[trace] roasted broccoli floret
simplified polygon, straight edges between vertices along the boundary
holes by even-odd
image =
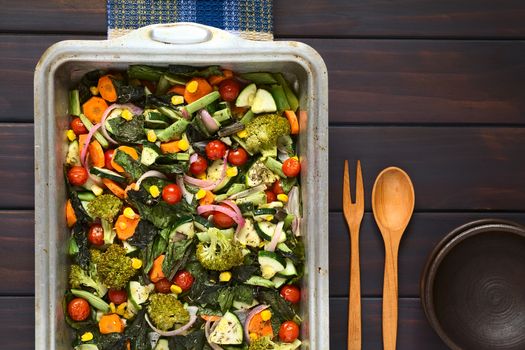
[[[150,296],[150,302],[147,308],[148,314],[155,327],[161,330],[166,331],[174,328],[176,324],[185,324],[189,322],[189,312],[184,307],[182,303],[172,294],[154,294]]]
[[[69,282],[72,288],[78,289],[82,286],[93,288],[96,292],[97,296],[102,297],[106,294],[107,288],[102,284],[98,278],[96,271],[96,267],[92,264],[91,264],[89,273],[83,270],[79,265],[73,264],[71,267],[69,275]]]
[[[96,256],[91,256],[97,266],[97,271],[101,281],[106,286],[110,288],[121,289],[125,287],[130,279],[135,275],[136,271],[132,266],[132,259],[126,255],[126,250],[117,244],[111,244],[106,251]]]
[[[248,350],[265,350],[274,349],[275,344],[271,341],[270,337],[259,337],[259,338],[251,340]]]
[[[245,129],[247,136],[245,140],[245,144],[249,152],[256,153],[276,147],[278,138],[282,136],[290,134],[290,126],[287,119],[277,114],[264,114],[255,118],[247,124]]]
[[[200,242],[197,247],[196,255],[202,266],[209,270],[224,271],[231,269],[232,267],[241,265],[244,259],[241,245],[233,240],[233,239],[226,236],[219,230],[215,228],[210,228],[208,231],[210,238],[210,243],[204,242]]]
[[[93,200],[88,203],[87,208],[88,212],[92,217],[106,220],[111,221],[118,215],[122,207],[122,201],[117,197],[113,195],[109,194],[104,194],[97,197]]]

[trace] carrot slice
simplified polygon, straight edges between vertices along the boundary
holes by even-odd
[[[208,94],[214,90],[205,78],[195,77],[190,80],[186,85],[184,94],[184,98],[187,103],[191,103]]]
[[[100,333],[102,334],[117,333],[122,333],[124,329],[124,324],[123,326],[122,322],[117,314],[111,314],[107,315],[102,315],[98,324]]]
[[[217,85],[221,83],[221,82],[225,80],[233,77],[233,71],[225,69],[225,70],[222,71],[223,75],[214,75],[210,76],[208,80],[211,85]]]
[[[89,155],[92,165],[98,167],[104,167],[105,163],[104,151],[103,151],[102,147],[98,141],[96,140],[95,140],[90,143],[88,147]]]
[[[125,240],[133,236],[140,220],[140,219],[137,215],[134,219],[130,219],[122,214],[117,218],[115,225],[115,229],[117,236],[120,240]]]
[[[83,112],[86,116],[93,124],[97,124],[101,121],[103,113],[108,107],[108,105],[104,99],[100,97],[94,96],[87,101],[82,105]]]
[[[213,322],[220,320],[221,318],[221,316],[211,315],[200,315],[203,320]]]
[[[80,158],[80,154],[86,143],[88,134],[80,134],[82,135],[78,135],[79,141],[79,156]]]
[[[133,190],[135,190],[135,186],[136,184],[137,183],[133,182],[124,189],[125,197],[126,199],[127,197],[127,195],[128,191]]]
[[[110,75],[105,75],[101,77],[100,76],[97,87],[102,98],[103,98],[107,101],[111,102],[115,102],[117,100],[118,94],[117,96],[117,91],[115,86]]]
[[[120,187],[117,183],[112,180],[104,178],[103,177],[102,181],[105,186],[116,196],[121,199],[122,199],[126,198],[126,194],[125,190]]]
[[[215,197],[213,193],[212,192],[207,190],[206,193],[205,197],[201,198],[199,202],[200,205],[208,205],[213,203]]]
[[[163,143],[161,143],[160,148],[163,154],[172,153],[176,153],[180,151],[181,150],[178,145],[178,140],[169,142]]]
[[[153,265],[149,273],[149,277],[152,282],[155,283],[159,281],[164,278],[165,278],[165,276],[162,270],[162,267],[165,256],[164,254],[163,254],[159,256],[154,260]]]
[[[264,321],[262,318],[261,313],[256,313],[258,314],[254,315],[248,326],[249,334],[253,333],[260,337],[268,336],[273,337],[273,331],[270,319],[269,321]]]
[[[70,228],[75,224],[77,220],[76,215],[73,208],[70,200],[68,199],[66,203],[66,216],[67,226]]]
[[[181,85],[177,84],[178,85],[175,85],[168,90],[168,93],[174,93],[178,95],[184,95],[185,91],[185,85]]]
[[[299,134],[299,125],[297,117],[294,111],[292,110],[285,110],[284,113],[289,122],[291,130],[291,134],[294,135]]]
[[[139,157],[137,152],[134,148],[127,146],[121,146],[117,148],[116,148],[115,152],[120,151],[124,152],[130,156],[136,161]],[[121,172],[125,172],[124,168],[122,168],[119,164],[114,161],[114,156],[112,160],[111,159],[111,164],[116,171]]]

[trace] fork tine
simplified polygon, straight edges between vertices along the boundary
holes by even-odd
[[[349,176],[348,167],[348,162],[349,161],[345,160],[344,164],[344,168],[343,189],[343,203],[344,211],[348,210],[348,206],[352,204],[351,199],[351,193]]]
[[[360,161],[358,160],[357,164],[356,183],[356,203],[358,210],[363,211],[364,209],[364,190],[362,174]]]

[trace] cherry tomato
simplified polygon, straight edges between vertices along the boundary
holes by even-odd
[[[70,123],[70,127],[76,135],[85,134],[89,133],[87,129],[81,120],[80,118],[76,117]]]
[[[300,163],[298,159],[292,157],[285,160],[283,164],[282,169],[284,173],[287,177],[295,177],[300,173],[301,167]]]
[[[280,291],[280,295],[287,301],[294,304],[299,302],[300,300],[301,295],[300,294],[300,290],[297,286],[293,285],[286,285],[282,287]]]
[[[155,286],[155,291],[159,293],[163,293],[165,294],[170,293],[170,288],[172,284],[167,278],[163,278],[154,284]]]
[[[87,170],[84,167],[80,166],[72,166],[74,167],[70,168],[67,174],[68,179],[72,186],[80,186],[86,183],[88,176]]]
[[[91,244],[96,246],[100,246],[104,244],[104,231],[101,225],[99,224],[92,224],[90,227],[88,234],[88,240]]]
[[[213,216],[213,221],[214,223],[218,228],[225,229],[231,228],[235,223],[235,221],[229,216],[221,212],[214,211]],[[231,210],[231,209],[228,205],[224,204],[220,204],[220,206]]]
[[[196,176],[203,174],[206,170],[208,166],[207,162],[205,158],[199,155],[198,155],[196,160],[192,163],[191,162],[190,169],[189,167],[191,173]]]
[[[174,204],[178,203],[181,199],[182,198],[182,194],[181,190],[177,184],[169,184],[164,187],[162,191],[162,197],[165,202],[169,204]]]
[[[226,79],[220,84],[219,88],[219,92],[223,100],[228,101],[230,102],[235,100],[239,94],[240,90],[240,85],[236,80],[232,79]]]
[[[239,148],[230,151],[228,155],[228,162],[233,165],[236,166],[241,166],[245,164],[247,162],[248,158],[248,154],[243,148],[239,147]]]
[[[291,343],[293,342],[298,338],[299,334],[299,326],[293,321],[286,321],[281,324],[279,331],[279,336],[280,340],[287,343]]]
[[[194,278],[190,272],[185,270],[181,270],[176,273],[176,274],[172,282],[179,286],[182,290],[184,292],[190,289],[194,281]]]
[[[112,167],[111,162],[114,156],[115,151],[114,149],[110,149],[110,150],[105,151],[104,155],[105,161],[105,167],[110,170],[115,170],[113,166]]]
[[[273,193],[277,195],[279,194],[283,194],[284,192],[281,185],[279,180],[278,180],[273,183],[272,188]]]
[[[68,303],[67,308],[68,314],[72,320],[77,321],[84,321],[90,316],[91,310],[89,303],[85,299],[81,298],[74,298]]]
[[[218,140],[213,140],[206,145],[205,149],[208,159],[213,160],[222,159],[224,156],[226,152],[227,148],[225,144],[222,141]]]
[[[270,203],[277,200],[277,197],[275,193],[271,191],[265,191],[267,200],[267,203]]]
[[[110,301],[117,305],[121,304],[127,301],[128,297],[126,290],[122,289],[109,289],[108,293],[108,297]]]

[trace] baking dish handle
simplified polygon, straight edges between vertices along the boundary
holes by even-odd
[[[120,41],[121,40],[130,43],[147,46],[148,44],[157,43],[181,46],[190,45],[196,45],[210,47],[220,48],[236,46],[245,41],[245,40],[229,32],[212,27],[196,23],[188,22],[178,22],[180,23],[156,24],[140,28],[114,40]]]

